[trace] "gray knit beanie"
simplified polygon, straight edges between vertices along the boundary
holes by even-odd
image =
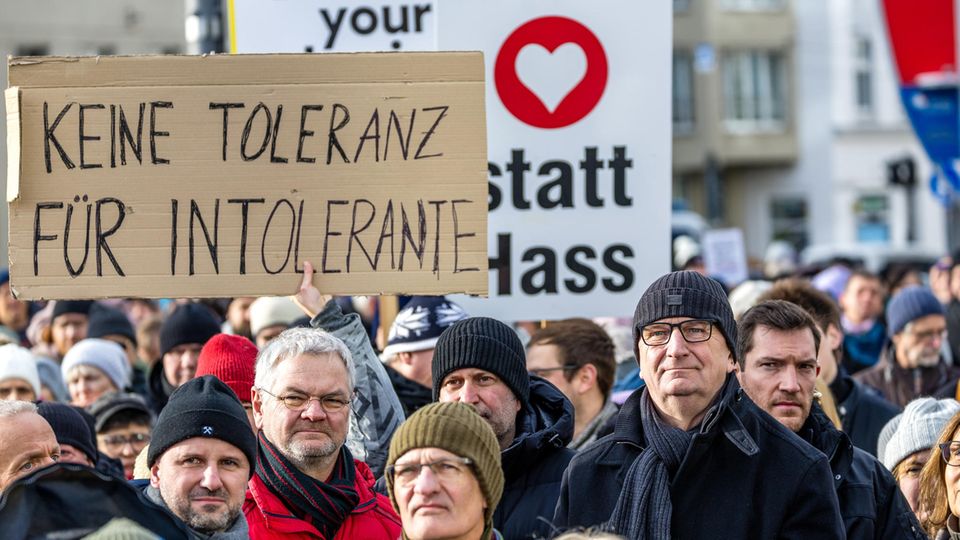
[[[891,337],[900,332],[912,321],[930,315],[944,315],[943,306],[928,287],[917,285],[904,288],[891,298],[887,310],[887,334]]]
[[[471,317],[460,321],[447,328],[439,337],[435,349],[432,364],[433,399],[437,401],[443,380],[449,373],[464,368],[476,368],[491,372],[499,377],[513,392],[521,403],[526,406],[529,396],[529,378],[526,368],[525,351],[515,331],[503,322],[488,317]]]
[[[907,404],[903,412],[893,418],[883,427],[878,442],[878,456],[885,467],[891,471],[904,459],[916,452],[930,449],[935,445],[944,427],[954,415],[960,411],[960,403],[953,399],[937,399],[925,397],[916,399]]]
[[[679,317],[713,320],[723,335],[735,361],[738,360],[737,344],[737,326],[726,294],[723,288],[718,282],[699,273],[691,271],[678,271],[664,275],[652,283],[642,295],[637,305],[633,321],[634,353],[640,358],[638,344],[641,327],[664,318]]]

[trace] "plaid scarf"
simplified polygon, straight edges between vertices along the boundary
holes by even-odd
[[[660,420],[655,410],[648,391],[644,390],[641,399],[641,419],[647,446],[631,465],[628,471],[616,506],[606,527],[632,540],[644,539],[651,540],[669,540],[671,536],[672,506],[670,490],[670,479],[678,470],[693,439],[694,434],[668,425]]]
[[[259,444],[256,473],[260,478],[284,503],[296,516],[306,521],[318,529],[324,538],[333,538],[347,517],[359,502],[359,496],[354,485],[356,473],[352,456],[344,444],[328,482],[322,482],[314,479],[299,470],[268,441],[262,431],[258,435]]]

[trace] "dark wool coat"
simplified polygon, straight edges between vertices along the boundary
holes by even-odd
[[[175,389],[165,378],[162,358],[156,362],[150,369],[147,378],[147,401],[151,410],[158,416],[167,403],[170,395]]]
[[[837,429],[816,405],[798,434],[828,457],[834,477],[834,483],[848,540],[899,539],[926,540],[926,535],[890,472],[873,456],[853,445],[847,435]]]
[[[672,537],[676,539],[843,539],[844,531],[829,464],[825,456],[757,407],[740,389],[734,376],[730,373],[715,408],[704,420],[670,486],[672,506]],[[636,392],[623,404],[614,434],[605,437],[576,455],[565,474],[554,522],[559,527],[597,526],[606,523],[616,504],[628,469],[646,446],[640,418],[641,392]]]
[[[493,518],[494,526],[508,540],[530,538],[550,538],[553,532],[551,521],[560,491],[563,474],[575,452],[566,448],[572,438],[574,427],[574,408],[560,391],[540,377],[530,375],[530,403],[517,415],[517,432],[513,444],[501,452],[505,482],[503,494]]]
[[[415,381],[408,379],[385,363],[383,366],[397,395],[402,406],[405,417],[408,417],[414,412],[420,408],[432,402],[432,388],[424,386]]]
[[[877,451],[877,446],[879,435],[885,424],[900,412],[900,408],[881,397],[877,391],[867,386],[842,372],[830,386],[836,400],[838,413],[842,423],[843,432],[847,434],[855,446],[875,456]]]

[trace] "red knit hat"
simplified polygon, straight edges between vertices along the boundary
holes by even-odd
[[[251,388],[254,384],[255,360],[258,353],[257,347],[247,338],[240,336],[224,334],[217,334],[205,343],[200,353],[195,377],[200,377],[204,375],[214,375],[232,389],[241,402],[251,402]]]

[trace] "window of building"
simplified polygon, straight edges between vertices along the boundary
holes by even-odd
[[[675,50],[673,55],[672,76],[672,114],[674,134],[688,134],[693,131],[694,121],[694,107],[693,64],[691,52]]]
[[[857,111],[864,116],[872,115],[874,104],[872,84],[873,80],[873,57],[872,44],[869,38],[858,36],[855,40],[854,63],[854,74],[855,100]]]
[[[722,0],[721,5],[722,9],[729,11],[776,11],[783,10],[786,6],[786,0]]]
[[[729,52],[724,55],[722,68],[723,78],[724,118],[729,131],[780,131],[784,128],[786,103],[785,86],[785,63],[783,53],[776,51],[766,51],[753,50]]]
[[[673,9],[674,13],[683,13],[689,11],[690,5],[690,0],[673,0]]]
[[[771,216],[773,240],[783,240],[793,245],[799,252],[808,245],[809,238],[808,233],[808,212],[807,201],[801,197],[780,197],[773,200],[771,204]]]
[[[859,197],[854,206],[854,211],[857,242],[889,243],[890,239],[889,210],[889,200],[886,194],[867,194]]]

